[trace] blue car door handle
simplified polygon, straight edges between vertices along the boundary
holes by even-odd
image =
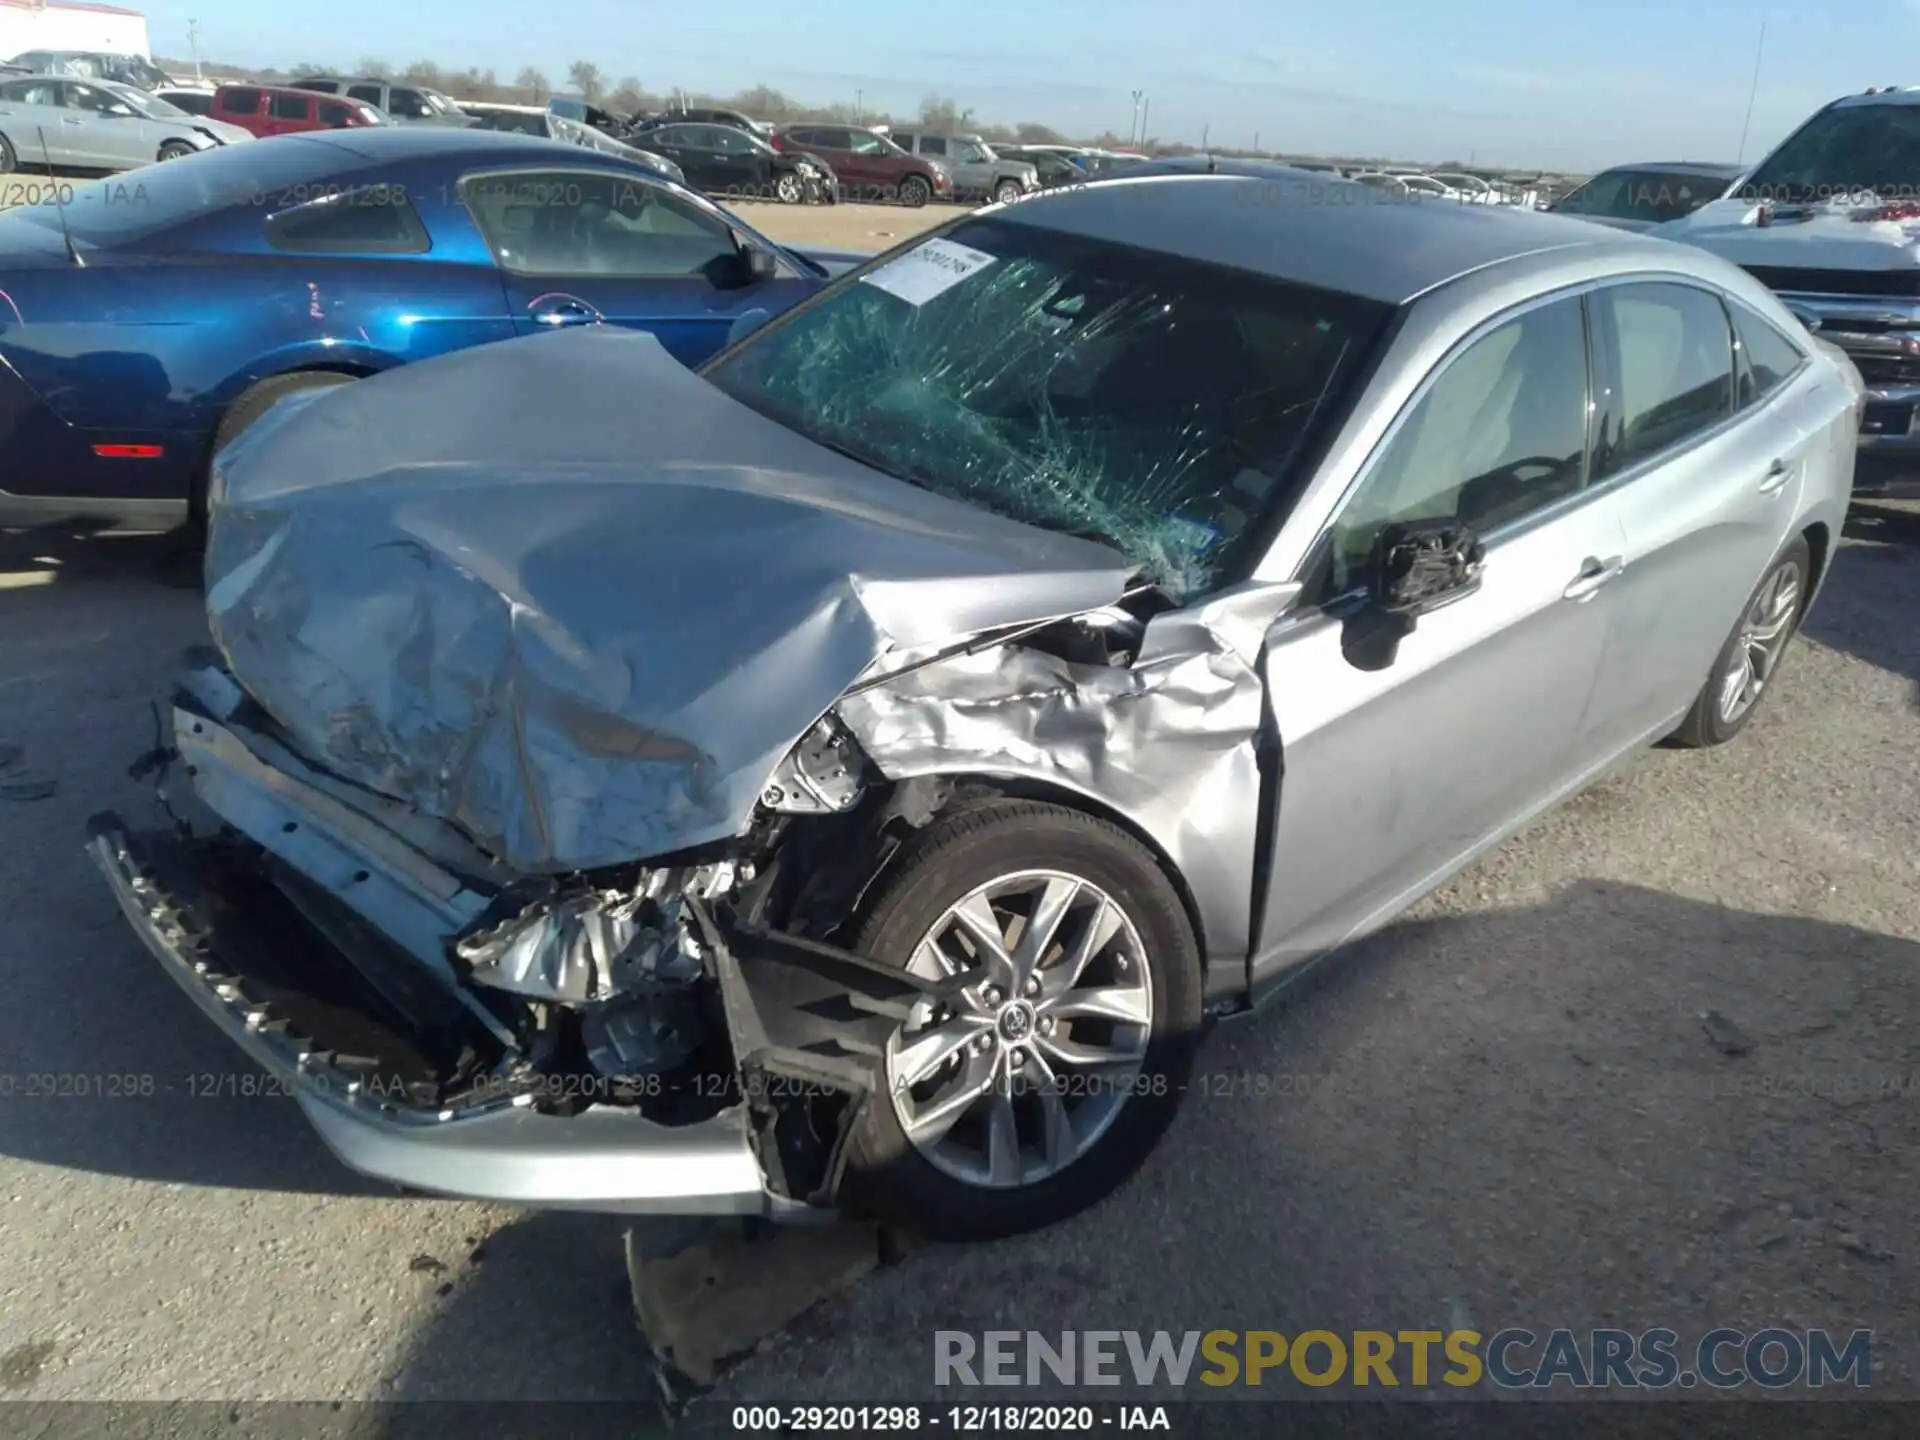
[[[595,323],[602,319],[600,312],[573,296],[541,296],[529,304],[528,313],[538,324],[555,327]]]

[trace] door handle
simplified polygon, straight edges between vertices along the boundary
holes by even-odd
[[[1571,600],[1582,601],[1589,599],[1603,586],[1623,571],[1625,564],[1624,557],[1616,555],[1605,559],[1590,557],[1583,561],[1579,572],[1573,581],[1569,583],[1563,592],[1564,597]]]
[[[1784,490],[1794,474],[1794,468],[1783,459],[1774,459],[1758,488],[1762,495],[1773,496]]]
[[[555,327],[595,323],[602,318],[598,312],[584,302],[572,297],[540,297],[528,305],[528,312],[537,323],[544,326]]]

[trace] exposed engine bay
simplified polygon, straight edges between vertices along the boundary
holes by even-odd
[[[804,734],[767,780],[744,835],[643,863],[535,877],[514,874],[443,822],[428,820],[309,763],[279,725],[236,684],[212,651],[193,655],[174,700],[173,735],[137,767],[158,772],[172,843],[111,833],[177,915],[204,910],[181,927],[207,949],[202,970],[230,992],[252,1030],[278,1033],[294,1045],[302,1075],[383,1113],[446,1121],[505,1106],[557,1117],[617,1106],[671,1128],[743,1112],[771,1195],[794,1204],[832,1204],[850,1121],[881,1082],[886,1041],[921,1008],[940,1004],[940,986],[851,952],[863,902],[909,834],[957,808],[1023,792],[1019,779],[965,773],[889,776],[856,734],[920,767],[908,743],[916,695],[941,694],[951,724],[984,679],[996,700],[1042,704],[1025,723],[1001,716],[1009,743],[1025,728],[1058,730],[1067,714],[1091,701],[1113,720],[1101,683],[1120,685],[1136,702],[1168,697],[1183,666],[1155,669],[1147,628],[1166,600],[1148,587],[1090,613],[889,657]],[[1202,703],[1231,700],[1231,666]],[[1250,740],[1244,707],[1231,707],[1240,743]],[[1151,708],[1137,703],[1122,713],[1150,722]],[[1025,675],[1010,695],[1003,672]]]

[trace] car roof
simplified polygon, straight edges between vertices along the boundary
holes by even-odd
[[[1742,166],[1717,162],[1669,161],[1654,161],[1609,166],[1603,173],[1626,171],[1653,173],[1668,173],[1691,176],[1724,176],[1730,180],[1744,173]]]
[[[361,102],[346,102],[344,98],[291,85],[275,84],[266,84],[242,80],[222,80],[215,83],[215,90],[244,89],[273,93],[286,93],[311,98],[322,98],[338,100],[344,103],[365,103]]]
[[[298,143],[334,146],[344,152],[342,164],[349,163],[348,157],[377,161],[402,162],[453,153],[465,161],[486,163],[490,158],[509,163],[548,157],[557,162],[578,164],[598,158],[615,162],[623,157],[606,151],[525,133],[473,127],[414,125],[394,125],[345,130],[325,130],[275,137],[273,144]]]
[[[998,220],[1122,243],[1399,305],[1464,274],[1542,251],[1582,248],[1595,260],[1610,254],[1641,256],[1667,246],[1572,218],[1502,207],[1391,200],[1362,185],[1268,163],[1219,161],[1210,172],[1204,163],[1148,162],[1122,175],[1040,194],[997,216]]]

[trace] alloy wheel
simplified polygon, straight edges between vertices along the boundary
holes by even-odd
[[[1778,566],[1759,589],[1744,618],[1727,667],[1721,678],[1718,702],[1720,720],[1725,724],[1735,723],[1754,706],[1789,644],[1799,612],[1803,576],[1799,563],[1790,560]]]
[[[1155,1013],[1151,974],[1138,931],[1111,895],[1083,877],[1040,869],[1010,874],[977,887],[945,910],[915,948],[907,968],[922,978],[945,982],[939,1002],[927,1005],[890,1042],[886,1058],[889,1093],[901,1130],[920,1155],[942,1172],[972,1186],[1005,1189],[1035,1184],[1065,1169],[1099,1141],[1140,1083]]]

